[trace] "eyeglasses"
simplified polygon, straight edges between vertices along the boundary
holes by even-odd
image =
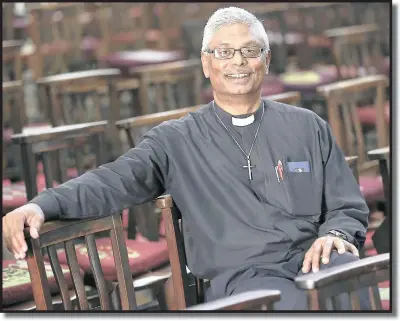
[[[217,48],[213,50],[207,50],[204,52],[209,53],[213,53],[216,59],[222,60],[229,59],[233,58],[235,54],[236,51],[240,51],[243,57],[246,58],[256,58],[260,57],[261,53],[268,50],[268,49],[256,47],[244,47],[239,49],[229,48]]]

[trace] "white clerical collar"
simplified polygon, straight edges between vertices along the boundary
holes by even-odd
[[[253,114],[248,117],[244,118],[238,118],[232,117],[232,124],[235,126],[239,126],[241,127],[246,126],[252,124],[254,122],[255,118],[254,114]]]

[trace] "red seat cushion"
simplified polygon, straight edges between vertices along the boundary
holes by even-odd
[[[361,192],[368,203],[370,203],[375,202],[380,200],[384,200],[383,182],[381,176],[360,176],[359,179],[359,183]]]
[[[2,263],[3,270],[2,274],[3,278],[3,288],[2,292],[3,296],[3,304],[6,306],[33,300],[33,294],[31,281],[26,260],[4,260]],[[59,293],[59,289],[53,274],[50,263],[45,262],[45,268],[50,291],[53,295]],[[66,281],[68,288],[72,290],[73,286],[71,275],[68,266],[61,265]],[[83,276],[83,271],[80,272]]]
[[[357,107],[357,113],[361,124],[374,126],[375,125],[376,125],[377,114],[377,110],[375,106],[368,105],[370,106],[367,106]],[[388,101],[387,100],[384,106],[385,114],[385,120],[388,124],[390,121],[390,102]]]
[[[3,197],[2,199],[3,209],[11,210],[24,205],[27,203],[26,189],[23,181],[12,183],[7,179],[3,181]],[[37,187],[38,193],[46,189],[45,178],[43,174],[39,174],[37,177]],[[55,182],[53,182],[53,186],[59,185]]]
[[[151,242],[149,241],[138,233],[135,240],[130,240],[125,238],[126,245],[128,250],[129,264],[132,275],[137,275],[158,267],[167,262],[169,258],[168,253],[168,249],[166,239],[162,238],[156,242]],[[104,274],[105,280],[116,280],[117,276],[110,238],[100,238],[96,240],[99,256]],[[92,274],[91,266],[85,244],[77,244],[76,249],[77,257],[79,265],[87,274]],[[65,251],[60,250],[58,254],[60,262],[61,263],[67,262]]]

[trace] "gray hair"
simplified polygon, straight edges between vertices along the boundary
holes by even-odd
[[[235,24],[237,23],[246,24],[260,35],[261,39],[264,43],[266,49],[270,50],[268,37],[263,25],[261,21],[256,18],[253,14],[241,8],[236,7],[220,8],[210,17],[204,29],[202,45],[201,51],[204,52],[208,49],[208,46],[212,39],[215,33],[223,26],[230,24]]]

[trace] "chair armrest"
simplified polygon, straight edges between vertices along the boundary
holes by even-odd
[[[359,276],[388,268],[390,264],[390,254],[388,253],[366,258],[353,262],[334,267],[315,273],[311,273],[297,277],[294,280],[297,286],[302,289],[309,290],[318,288]]]
[[[369,159],[374,160],[383,160],[387,158],[390,152],[390,147],[388,146],[386,147],[385,147],[368,151],[368,155]]]
[[[214,301],[201,304],[190,307],[185,310],[188,310],[244,310],[266,310],[267,305],[271,308],[273,303],[280,300],[280,291],[276,290],[258,290],[254,291],[246,292],[224,298],[218,299]]]
[[[109,216],[97,217],[84,219],[60,220],[45,222],[39,232],[39,237],[42,248],[43,247],[62,242],[82,237],[87,235],[109,230],[114,226],[114,219],[121,219],[119,214],[115,214]],[[31,239],[30,230],[28,227],[24,229],[24,235],[26,239]]]

